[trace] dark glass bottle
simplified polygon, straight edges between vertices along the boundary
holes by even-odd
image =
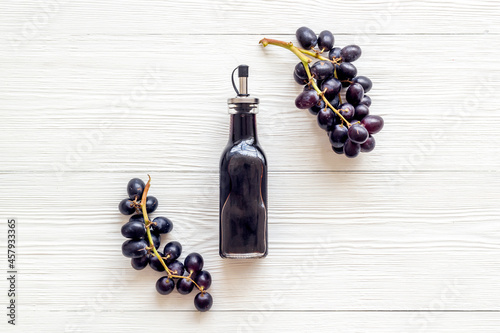
[[[224,258],[258,258],[265,257],[268,251],[267,210],[267,163],[265,155],[257,139],[256,124],[256,115],[258,111],[258,99],[250,97],[247,93],[248,66],[239,65],[240,90],[235,89],[239,96],[228,100],[231,121],[229,141],[222,154],[220,162],[220,212],[219,216],[220,228],[220,256]]]

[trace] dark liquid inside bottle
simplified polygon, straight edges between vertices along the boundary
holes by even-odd
[[[239,112],[231,115],[231,125],[229,141],[223,152],[220,163],[220,256],[224,258],[254,258],[265,257],[268,251],[267,232],[267,163],[265,155],[257,140],[256,125],[256,115],[248,112]]]

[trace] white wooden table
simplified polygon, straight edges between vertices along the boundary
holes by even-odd
[[[227,1],[108,1],[29,0],[0,2],[0,182],[2,190],[1,271],[6,271],[6,218],[15,217],[18,222],[18,327],[6,325],[6,280],[2,283],[1,331],[26,332],[230,332],[273,331],[322,332],[500,332],[500,213],[499,202],[500,122],[499,109],[500,67],[500,5],[498,1],[320,1],[315,3],[259,0],[250,3]],[[271,46],[264,49],[257,42],[263,37],[295,41],[294,32],[301,25],[334,31],[339,47],[356,42],[363,48],[363,57],[355,63],[360,73],[374,80],[372,113],[384,116],[387,125],[377,137],[377,149],[352,161],[333,153],[325,135],[308,112],[294,108],[294,99],[300,90],[290,75],[298,59],[286,50]],[[231,70],[242,62],[251,66],[250,91],[262,100],[257,129],[269,161],[269,257],[256,261],[227,261],[218,257],[218,160],[228,135],[227,98],[234,95],[229,79]],[[213,280],[214,307],[207,314],[194,311],[193,295],[158,296],[153,285],[161,274],[150,270],[134,271],[119,250],[123,240],[118,230],[127,219],[117,212],[117,203],[126,196],[125,184],[131,177],[147,178],[148,172],[153,178],[151,193],[161,201],[157,212],[174,220],[174,231],[166,238],[182,241],[185,253],[202,252]]]

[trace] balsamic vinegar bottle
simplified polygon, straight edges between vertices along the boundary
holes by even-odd
[[[233,78],[233,86],[237,94],[235,98],[228,99],[228,105],[230,117],[230,130],[229,141],[222,154],[220,162],[220,204],[219,221],[220,225],[219,240],[219,250],[221,258],[261,258],[266,256],[268,252],[268,235],[267,196],[267,163],[265,155],[257,139],[256,122],[259,100],[249,96],[247,87],[248,73],[248,65],[237,66],[240,89],[237,89]]]

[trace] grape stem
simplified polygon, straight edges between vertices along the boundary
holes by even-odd
[[[146,230],[147,235],[150,246],[149,246],[153,253],[158,259],[167,272],[168,278],[183,278],[188,280],[192,282],[197,288],[199,290],[203,293],[205,292],[204,288],[199,286],[191,277],[191,273],[189,276],[185,276],[175,275],[167,266],[165,262],[156,249],[152,238],[151,231],[149,226],[154,223],[150,221],[148,215],[146,208],[147,194],[150,188],[151,178],[148,173],[148,181],[145,187],[140,204],[145,222]]]
[[[349,128],[351,125],[342,115],[339,110],[333,107],[331,103],[327,99],[317,85],[310,71],[308,63],[312,61],[307,55],[318,59],[328,61],[332,61],[326,58],[315,52],[298,48],[294,46],[292,42],[286,42],[273,39],[264,38],[258,42],[265,47],[270,44],[282,47],[289,50],[295,54],[301,61],[303,65],[311,85],[317,93],[323,100],[327,106],[331,108],[341,119]]]

